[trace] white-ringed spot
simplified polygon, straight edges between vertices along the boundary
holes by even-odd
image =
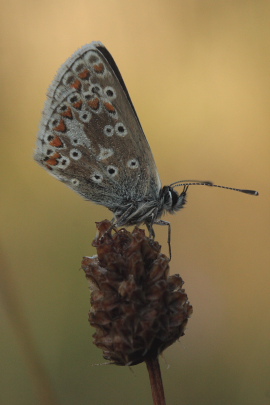
[[[113,126],[109,125],[106,125],[103,130],[104,135],[109,136],[107,137],[113,136],[114,132],[114,130]]]
[[[91,178],[94,182],[99,184],[100,183],[103,181],[103,177],[100,173],[96,172],[91,176]]]
[[[75,149],[71,149],[70,152],[70,157],[75,160],[79,160],[82,156],[81,150],[80,152],[79,150],[74,148]]]
[[[116,97],[116,93],[113,87],[109,86],[106,86],[104,89],[104,94],[111,100],[115,99]]]
[[[137,169],[139,167],[139,163],[138,160],[133,158],[134,159],[130,159],[127,163],[127,167],[131,169]]]
[[[117,135],[122,137],[126,136],[128,132],[126,128],[123,124],[124,123],[117,123],[115,126],[115,131]]]
[[[74,137],[72,138],[71,139],[71,144],[74,146],[76,146],[81,143],[79,142],[78,138]]]
[[[109,165],[107,168],[107,172],[110,176],[111,177],[115,177],[118,173],[118,168],[112,165]]]
[[[57,168],[62,169],[64,169],[69,166],[70,162],[70,159],[69,158],[65,156],[61,156],[58,160],[58,163]]]
[[[80,119],[83,123],[87,123],[90,122],[92,115],[89,111],[82,111],[79,113],[79,117]]]
[[[75,187],[79,186],[80,182],[78,179],[74,178],[70,180],[71,185]]]
[[[102,92],[102,87],[98,84],[96,83],[92,83],[94,84],[91,84],[89,88],[89,92],[93,93],[91,94],[94,95],[92,94],[102,95],[103,91]]]
[[[68,102],[72,104],[77,103],[80,99],[78,94],[74,93],[70,95],[67,100],[68,100]]]
[[[54,129],[54,128],[59,126],[61,121],[61,116],[60,118],[59,114],[54,114],[50,120],[48,124],[48,125],[51,130]]]
[[[83,92],[82,94],[85,100],[89,101],[93,96],[93,93],[90,91],[85,91],[87,92]]]
[[[63,112],[67,111],[68,107],[68,104],[67,103],[63,103],[57,108],[57,112],[60,114],[65,113]]]
[[[54,138],[54,135],[50,134],[46,134],[44,139],[46,143],[47,143],[51,142]]]

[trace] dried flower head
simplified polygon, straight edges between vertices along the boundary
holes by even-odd
[[[169,260],[164,254],[160,253],[161,248],[159,244],[145,236],[145,231],[136,227],[131,234],[125,229],[121,229],[113,233],[111,222],[105,220],[97,224],[98,235],[93,244],[97,249],[97,256],[83,258],[82,267],[91,286],[91,309],[89,313],[89,323],[97,329],[93,336],[95,345],[103,350],[103,357],[116,365],[134,365],[145,361],[149,358],[157,357],[160,353],[183,335],[188,319],[192,313],[192,307],[188,302],[186,292],[182,289],[183,281],[179,275],[168,276],[169,270]]]

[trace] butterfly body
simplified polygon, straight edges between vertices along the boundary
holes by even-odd
[[[159,223],[159,218],[167,212],[172,214],[180,210],[184,205],[186,201],[186,189],[180,195],[174,190],[169,186],[164,186],[160,191],[158,197],[155,199],[148,200],[146,199],[139,201],[130,201],[117,209],[113,211],[115,216],[116,222],[119,226],[130,225],[138,225],[144,222],[151,230],[151,226],[155,223]]]

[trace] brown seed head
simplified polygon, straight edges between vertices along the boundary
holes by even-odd
[[[183,335],[188,319],[193,312],[183,288],[183,281],[179,275],[168,276],[169,270],[169,260],[165,255],[160,253],[161,248],[159,244],[145,236],[145,231],[136,227],[131,234],[125,229],[121,229],[112,234],[112,223],[106,220],[96,224],[99,232],[93,244],[97,249],[97,256],[83,258],[82,267],[91,286],[91,309],[89,313],[89,323],[97,329],[93,336],[95,345],[102,349],[104,358],[117,365],[133,365],[143,362],[148,358],[157,356],[164,350]]]

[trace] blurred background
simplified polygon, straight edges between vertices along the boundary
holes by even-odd
[[[112,216],[105,208],[87,202],[36,164],[32,158],[47,89],[60,65],[79,47],[94,40],[101,40],[113,55],[121,71],[154,154],[163,185],[189,178],[210,180],[226,186],[255,189],[260,192],[259,198],[229,191],[204,187],[190,187],[187,207],[174,217],[165,217],[172,223],[172,250],[171,273],[179,273],[185,281],[186,292],[194,308],[185,336],[166,351],[160,360],[168,405],[179,405],[264,405],[270,403],[270,322],[269,297],[270,267],[269,239],[270,229],[269,201],[270,149],[269,119],[270,93],[270,3],[266,0],[158,0],[129,2],[124,0],[31,1],[10,0],[1,4],[1,174],[1,322],[0,403],[5,405],[60,404],[100,405],[113,404],[151,404],[151,394],[145,364],[133,367],[93,366],[104,362],[101,351],[92,345],[93,329],[88,325],[89,289],[80,265],[83,256],[96,254],[91,244],[95,234],[95,222]],[[167,230],[156,226],[157,238],[167,254]]]

